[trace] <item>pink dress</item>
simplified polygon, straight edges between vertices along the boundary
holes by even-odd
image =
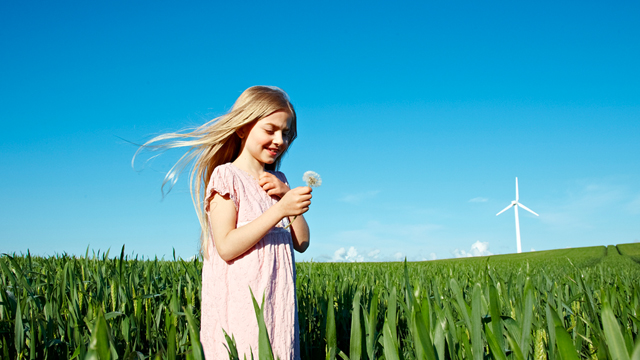
[[[234,335],[240,358],[250,358],[250,351],[258,357],[258,328],[250,288],[260,306],[264,295],[264,317],[274,355],[283,359],[299,359],[299,336],[295,281],[296,277],[291,233],[283,228],[288,221],[284,219],[251,249],[239,257],[229,262],[222,260],[216,250],[213,235],[209,236],[209,258],[204,260],[202,274],[201,341],[207,359],[229,359],[223,328],[230,337]],[[278,201],[267,195],[256,179],[234,165],[228,163],[216,167],[207,186],[205,201],[205,210],[208,214],[208,205],[214,194],[228,195],[235,205],[237,213],[237,228],[247,224],[258,217]],[[282,181],[286,183],[285,175],[280,172],[272,172]]]

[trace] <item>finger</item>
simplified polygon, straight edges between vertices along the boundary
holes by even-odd
[[[311,202],[310,201],[306,201],[301,203],[300,202],[300,206],[307,208],[310,206]]]
[[[311,194],[312,191],[310,187],[299,187],[295,189],[298,194],[303,195],[307,194]]]

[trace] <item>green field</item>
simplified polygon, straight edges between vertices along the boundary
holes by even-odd
[[[297,284],[302,358],[395,359],[536,359],[563,360],[583,358],[614,359],[640,359],[638,332],[640,305],[640,244],[623,244],[496,256],[406,263],[297,263]],[[29,358],[35,359],[106,358],[134,359],[153,358],[200,358],[201,352],[198,337],[201,261],[140,260],[123,255],[124,249],[118,256],[99,253],[78,258],[65,255],[44,258],[4,254],[0,259],[0,356],[4,359]],[[266,356],[268,344],[263,342],[255,358]]]

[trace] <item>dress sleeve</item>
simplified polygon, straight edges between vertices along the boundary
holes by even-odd
[[[215,168],[212,174],[206,189],[206,194],[204,200],[205,210],[208,214],[210,202],[216,192],[217,193],[223,196],[228,196],[234,203],[236,210],[238,209],[238,204],[236,180],[232,171],[225,165],[222,165]]]

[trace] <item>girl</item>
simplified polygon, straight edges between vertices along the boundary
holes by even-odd
[[[201,339],[206,359],[228,359],[224,332],[234,337],[241,358],[252,351],[257,355],[258,347],[258,328],[251,296],[252,291],[259,303],[264,295],[263,312],[275,357],[283,359],[299,359],[299,340],[295,282],[296,277],[293,249],[303,253],[309,245],[309,228],[302,215],[310,208],[311,187],[290,188],[283,173],[277,171],[282,157],[296,137],[296,113],[285,92],[276,87],[254,86],[244,91],[237,100],[230,112],[205,124],[189,133],[177,133],[162,135],[153,139],[143,146],[159,141],[178,139],[161,146],[170,147],[190,146],[190,150],[167,174],[163,186],[168,182],[175,183],[177,173],[195,158],[191,174],[192,195],[202,229],[201,248],[204,259],[202,274]],[[284,228],[297,216],[289,229]],[[207,187],[202,194],[203,183]]]

